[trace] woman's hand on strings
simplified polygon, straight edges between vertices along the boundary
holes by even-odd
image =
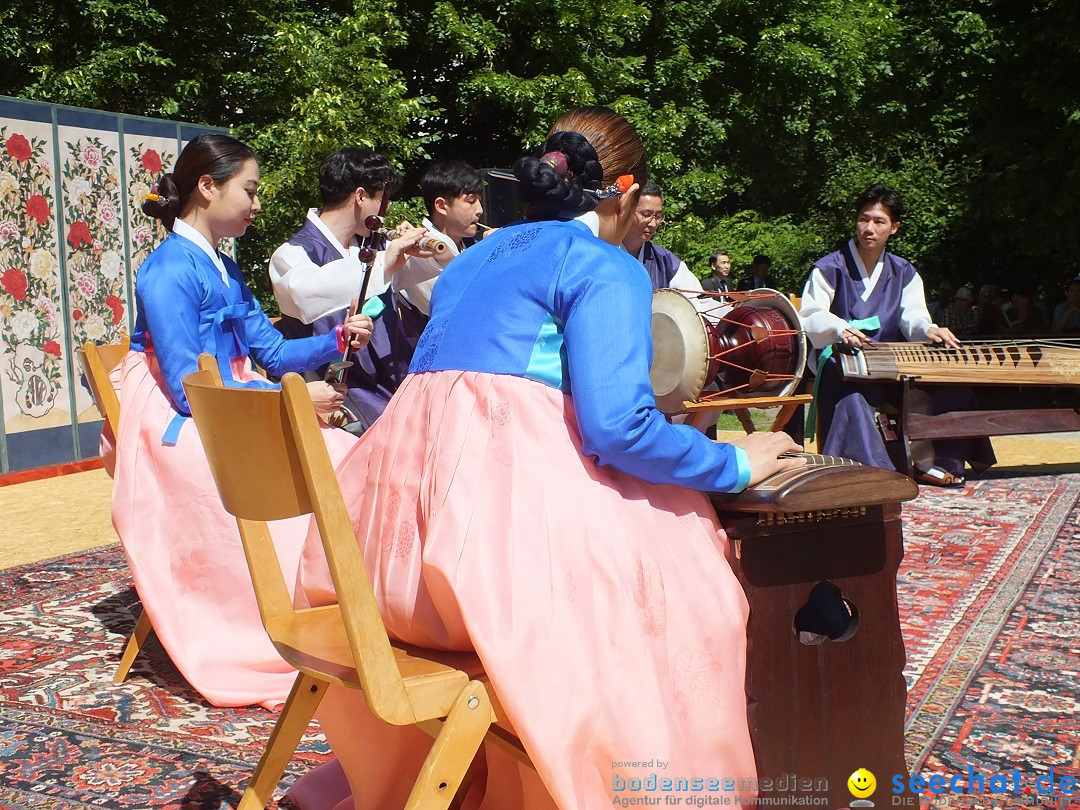
[[[803,453],[803,448],[784,432],[755,432],[730,443],[741,448],[747,455],[751,473],[748,486],[752,486],[776,473],[802,466],[807,462],[804,457],[780,457],[784,454]]]

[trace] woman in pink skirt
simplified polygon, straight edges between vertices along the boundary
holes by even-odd
[[[224,707],[260,703],[269,707],[283,703],[296,673],[277,655],[262,626],[235,519],[221,505],[180,380],[196,368],[199,353],[215,354],[227,385],[270,386],[267,380],[253,371],[249,355],[271,375],[314,368],[341,354],[348,333],[355,348],[365,344],[372,328],[369,318],[358,314],[336,333],[286,342],[260,310],[235,261],[214,249],[221,239],[241,236],[260,209],[258,197],[259,167],[250,148],[228,136],[209,134],[190,141],[143,210],[162,221],[171,234],[143,263],[136,282],[137,317],[130,353],[112,375],[121,406],[116,448],[112,514],[138,593],[157,636],[182,675],[210,702]],[[296,570],[307,529],[306,520],[280,523],[274,537],[285,570]],[[318,413],[332,413],[343,398],[326,383],[308,384]],[[329,429],[324,432],[332,455],[340,460],[356,441],[346,433]]]
[[[803,461],[778,457],[800,449],[783,434],[753,434],[735,444],[715,444],[689,426],[669,424],[655,406],[648,375],[651,355],[651,283],[643,266],[618,247],[633,218],[639,186],[646,178],[644,148],[626,120],[606,108],[586,108],[562,116],[537,157],[523,158],[514,166],[528,218],[501,229],[451,262],[433,289],[432,318],[417,347],[410,373],[386,410],[340,466],[339,474],[387,626],[395,637],[424,646],[476,651],[537,772],[522,770],[492,746],[485,749],[487,775],[469,796],[474,805],[493,808],[611,808],[614,797],[663,796],[663,789],[634,793],[635,782],[753,778],[756,769],[747,728],[744,677],[746,602],[725,556],[727,543],[704,491],[732,492]],[[291,794],[303,807],[401,808],[431,740],[419,731],[382,726],[367,712],[362,695],[331,687],[317,715],[339,762],[304,777]],[[305,548],[298,598],[319,605],[335,599],[318,547]],[[334,792],[333,772],[346,775],[351,799]]]

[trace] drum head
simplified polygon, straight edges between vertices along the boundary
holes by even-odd
[[[658,409],[668,415],[684,412],[684,402],[698,399],[706,383],[709,361],[709,342],[704,322],[693,304],[681,293],[668,289],[654,291],[652,307],[653,360],[650,370],[650,378]]]

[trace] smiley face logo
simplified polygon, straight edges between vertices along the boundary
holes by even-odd
[[[876,778],[870,771],[864,768],[860,768],[851,774],[847,782],[849,790],[853,796],[860,799],[864,799],[872,795],[876,788]]]

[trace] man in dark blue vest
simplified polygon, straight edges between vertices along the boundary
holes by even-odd
[[[378,214],[384,194],[392,194],[400,185],[400,177],[386,158],[363,148],[347,147],[329,156],[319,169],[319,183],[322,208],[309,210],[304,226],[274,252],[269,269],[273,289],[283,316],[277,327],[289,338],[329,332],[345,319],[349,308],[359,295],[364,269],[359,257],[360,241],[370,233],[364,223],[369,216]],[[347,429],[360,432],[380,415],[406,374],[417,341],[426,319],[390,290],[390,279],[410,255],[430,255],[415,248],[426,229],[407,227],[375,259],[362,308],[376,324],[369,345],[350,358],[353,362],[346,379]]]
[[[643,264],[652,281],[653,289],[672,288],[692,294],[702,290],[701,283],[676,254],[654,243],[652,238],[664,220],[662,192],[654,182],[647,181],[642,188],[637,205],[635,219],[623,241],[623,247]]]
[[[679,290],[691,300],[700,311],[706,311],[716,308],[717,298],[697,296],[702,290],[702,284],[675,253],[654,243],[652,238],[664,220],[662,191],[654,182],[648,180],[642,188],[636,208],[635,219],[623,241],[623,247],[643,264],[650,277],[654,290],[668,288]],[[753,420],[745,409],[734,411],[747,433],[754,432]],[[716,438],[716,425],[711,425],[705,433],[711,438]]]
[[[814,264],[803,292],[799,318],[815,350],[810,361],[818,376],[815,401],[818,418],[818,446],[824,454],[844,457],[877,467],[893,468],[877,423],[877,411],[886,401],[889,392],[883,384],[842,380],[832,351],[835,344],[857,350],[877,342],[928,341],[954,347],[960,345],[951,330],[934,324],[927,309],[922,279],[910,262],[884,250],[888,240],[900,227],[904,207],[898,193],[882,185],[873,185],[856,201],[856,236]],[[965,460],[980,470],[996,461],[988,439],[936,441],[919,454],[913,447],[918,482],[945,486],[963,485]],[[933,414],[962,409],[974,395],[960,386],[940,386],[935,390],[928,408]]]

